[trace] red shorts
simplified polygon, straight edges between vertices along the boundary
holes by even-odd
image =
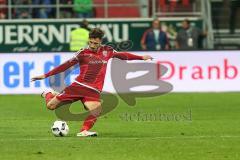
[[[80,100],[84,103],[88,101],[96,101],[100,102],[100,93],[94,90],[81,85],[74,82],[70,86],[66,87],[63,91],[56,96],[57,99],[62,102],[68,101],[73,102]]]

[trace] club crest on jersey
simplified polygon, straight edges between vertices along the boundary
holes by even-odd
[[[102,52],[104,57],[106,57],[108,53],[105,49],[103,52]]]

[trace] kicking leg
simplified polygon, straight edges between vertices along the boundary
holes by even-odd
[[[52,99],[47,102],[47,108],[50,110],[54,110],[58,107],[61,106],[61,101],[59,101],[56,97],[55,95]]]
[[[47,108],[50,110],[53,110],[62,105],[61,101],[59,101],[56,97],[59,93],[52,91],[48,92],[44,92],[40,95],[45,98]]]
[[[48,92],[44,91],[41,95],[41,97],[45,98],[46,104],[58,94],[57,92],[51,91]]]

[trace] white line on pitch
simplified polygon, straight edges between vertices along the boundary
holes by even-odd
[[[47,138],[28,138],[10,139],[0,139],[0,141],[54,141],[61,140],[68,141],[66,140],[86,139],[103,140],[111,139],[114,140],[125,140],[123,139],[130,140],[135,140],[150,139],[148,140],[155,139],[196,139],[213,138],[240,138],[240,136],[236,136],[226,135],[224,136],[185,136],[179,137],[175,136],[169,137],[100,137],[102,136],[92,138],[88,137],[87,138],[71,137],[65,137]]]

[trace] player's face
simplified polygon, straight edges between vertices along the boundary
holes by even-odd
[[[97,50],[101,44],[101,39],[97,38],[90,38],[89,41],[89,48],[94,51],[98,51]]]

